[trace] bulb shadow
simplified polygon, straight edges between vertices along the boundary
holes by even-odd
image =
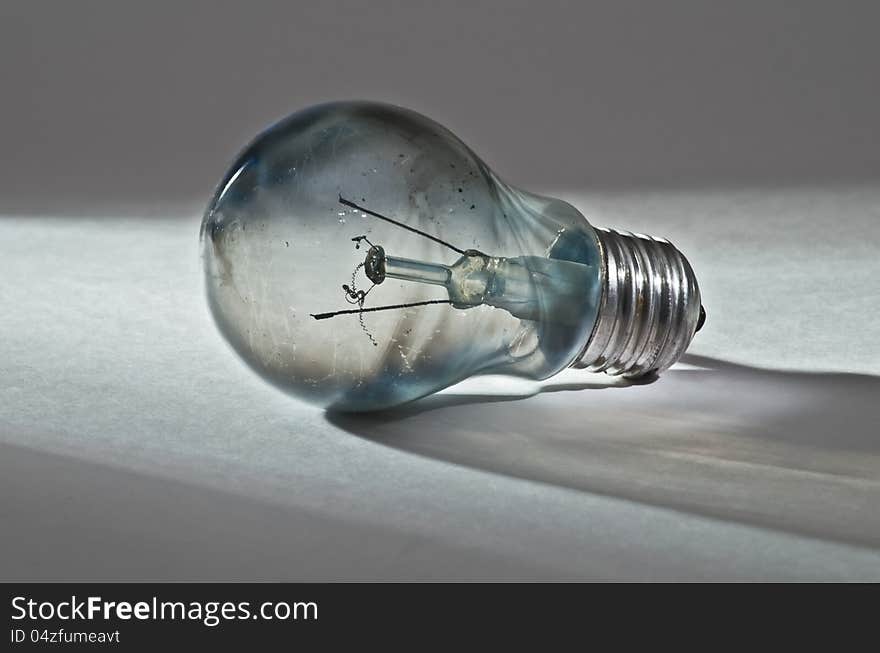
[[[657,380],[656,374],[642,379],[615,379],[609,382],[549,382],[525,392],[509,392],[463,393],[445,392],[431,395],[395,408],[367,413],[347,413],[330,411],[326,414],[328,421],[352,432],[346,425],[370,425],[379,426],[413,418],[430,412],[462,406],[501,404],[522,401],[539,395],[555,393],[577,392],[587,390],[609,390],[653,383]]]
[[[880,376],[767,370],[689,354],[682,360],[696,368],[667,371],[658,382],[608,384],[585,372],[583,382],[549,383],[532,393],[508,395],[436,395],[393,411],[363,415],[328,413],[326,419],[353,435],[412,454],[577,491],[600,494],[720,519],[874,548],[880,547],[880,420]]]

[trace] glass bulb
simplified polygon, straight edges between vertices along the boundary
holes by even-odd
[[[520,191],[504,183],[450,131],[414,111],[365,101],[318,105],[292,115],[259,135],[239,156],[218,187],[202,222],[201,239],[208,301],[218,327],[240,356],[265,378],[304,399],[333,410],[360,411],[386,408],[416,399],[477,374],[503,373],[543,380],[572,365],[634,376],[665,368],[681,355],[699,324],[699,292],[687,261],[668,242],[591,227],[579,211],[565,202]]]

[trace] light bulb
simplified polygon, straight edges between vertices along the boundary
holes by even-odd
[[[219,329],[245,361],[268,380],[306,400],[333,410],[360,411],[388,408],[429,394],[476,374],[501,373],[543,380],[571,366],[635,377],[665,369],[681,356],[704,318],[693,270],[681,253],[666,241],[594,227],[569,203],[520,191],[503,182],[451,132],[418,113],[389,105],[365,102],[341,102],[320,105],[295,113],[261,134],[241,153],[219,185],[202,222],[201,239],[208,302]]]

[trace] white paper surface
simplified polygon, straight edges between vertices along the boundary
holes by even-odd
[[[491,377],[469,381],[388,417],[328,417],[259,380],[222,342],[203,301],[197,241],[199,219],[189,210],[161,219],[0,218],[0,497],[0,579],[880,579],[880,265],[880,192],[869,187],[603,195],[559,194],[582,209],[593,223],[666,236],[690,258],[700,283],[709,318],[685,361],[650,385],[620,386],[606,376],[569,371],[541,385]]]

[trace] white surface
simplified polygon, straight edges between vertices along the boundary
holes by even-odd
[[[474,380],[390,415],[361,418],[328,416],[280,393],[247,370],[220,340],[203,303],[197,244],[198,218],[122,219],[3,218],[0,222],[0,398],[0,579],[53,579],[880,579],[880,344],[877,244],[880,240],[880,190],[849,189],[566,196],[595,223],[667,236],[690,257],[701,284],[709,319],[688,360],[649,385],[618,387],[609,378],[570,371],[543,386],[493,378]]]

